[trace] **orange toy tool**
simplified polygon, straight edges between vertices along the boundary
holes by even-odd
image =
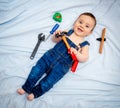
[[[106,29],[105,27],[102,31],[102,36],[100,45],[99,52],[101,55],[102,51],[104,42],[106,30]]]
[[[75,72],[76,69],[78,64],[78,61],[74,53],[71,53],[70,50],[70,46],[67,41],[65,36],[62,36],[62,40],[63,40],[68,50],[68,52],[70,52],[70,54],[73,60],[74,61],[72,66],[71,69],[72,72]]]

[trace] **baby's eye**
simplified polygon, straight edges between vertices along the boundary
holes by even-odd
[[[87,25],[85,26],[88,28],[91,26]]]
[[[80,24],[82,24],[82,21],[79,21]]]

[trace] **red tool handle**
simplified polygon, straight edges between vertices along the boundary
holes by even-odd
[[[71,69],[72,72],[75,72],[78,64],[78,61],[74,53],[70,53],[71,56],[74,62],[73,63]],[[70,49],[67,50],[70,51]]]
[[[78,61],[74,61],[73,66],[72,64],[71,71],[74,72],[75,72],[78,64]]]

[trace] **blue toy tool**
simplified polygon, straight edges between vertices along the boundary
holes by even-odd
[[[50,34],[46,37],[45,41],[46,40],[58,29],[59,25],[60,24],[55,24],[51,31],[50,30]]]

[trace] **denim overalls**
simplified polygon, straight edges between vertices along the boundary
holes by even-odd
[[[30,94],[31,93],[33,93],[35,98],[36,98],[42,95],[46,92],[53,87],[53,85],[59,81],[69,70],[69,69],[72,65],[73,61],[71,57],[68,53],[68,51],[63,41],[62,40],[56,44],[53,48],[49,50],[41,57],[33,68],[32,68],[30,73],[25,83],[22,87],[26,92]],[[75,48],[76,46],[71,40],[67,38],[67,40],[70,46]],[[46,72],[46,74],[43,78],[43,73],[44,75]]]

